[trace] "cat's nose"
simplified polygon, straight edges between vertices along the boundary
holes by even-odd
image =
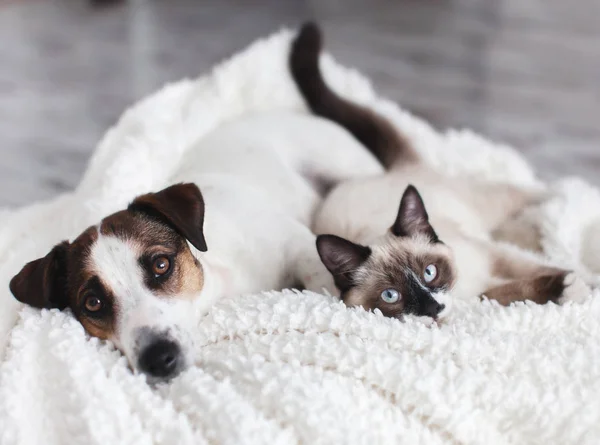
[[[423,313],[422,315],[428,316],[434,319],[437,319],[438,315],[444,310],[445,306],[444,304],[441,304],[434,300],[429,302],[428,302],[424,305],[423,309]]]

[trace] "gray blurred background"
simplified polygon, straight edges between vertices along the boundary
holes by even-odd
[[[14,207],[41,200],[75,187],[99,138],[128,105],[168,82],[198,75],[252,41],[285,25],[294,26],[311,17],[323,24],[328,49],[344,64],[355,66],[372,78],[377,89],[440,128],[469,127],[494,139],[515,145],[534,163],[543,177],[551,179],[577,173],[600,186],[600,0],[361,0],[137,0],[105,2],[85,0],[0,0],[0,206]]]

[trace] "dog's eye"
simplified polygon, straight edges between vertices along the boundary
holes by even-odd
[[[381,294],[381,298],[384,302],[392,304],[397,302],[400,298],[400,293],[395,289],[390,289],[392,288],[384,290]]]
[[[437,268],[434,264],[429,264],[425,269],[423,276],[426,283],[429,283],[434,280],[437,276]]]
[[[164,275],[170,270],[171,266],[171,261],[168,257],[164,256],[156,257],[152,262],[152,272],[156,278]]]
[[[84,305],[86,310],[91,313],[95,313],[103,309],[104,304],[100,298],[94,295],[90,295],[85,298],[85,300]]]

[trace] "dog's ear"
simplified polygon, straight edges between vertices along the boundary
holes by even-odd
[[[202,195],[198,187],[191,183],[184,183],[171,186],[155,193],[151,193],[137,197],[129,206],[128,211],[141,212],[161,220],[170,226],[189,241],[194,247],[203,252],[207,251],[207,247],[203,232],[203,227],[205,207]]]
[[[353,274],[369,257],[371,253],[371,248],[356,244],[334,235],[319,235],[316,241],[317,251],[323,263],[332,275],[336,286],[343,292],[351,288],[353,284]]]
[[[402,197],[396,220],[390,229],[394,235],[404,237],[410,237],[418,234],[425,235],[434,243],[440,242],[438,236],[429,222],[429,218],[423,201],[417,189],[410,184],[406,189]]]
[[[67,268],[67,252],[70,244],[66,241],[55,246],[45,257],[27,263],[18,274],[13,277],[8,286],[17,300],[34,307],[41,308],[54,308],[63,309],[68,306],[68,297],[66,288]]]

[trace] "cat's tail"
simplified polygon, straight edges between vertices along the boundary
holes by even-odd
[[[319,65],[319,59],[322,47],[321,31],[316,24],[309,22],[303,25],[292,44],[289,62],[291,73],[301,93],[312,112],[319,116],[332,120],[346,129],[373,153],[387,169],[402,163],[418,161],[418,157],[412,146],[396,129],[388,120],[367,108],[351,102],[341,97],[329,88],[323,78]]]

